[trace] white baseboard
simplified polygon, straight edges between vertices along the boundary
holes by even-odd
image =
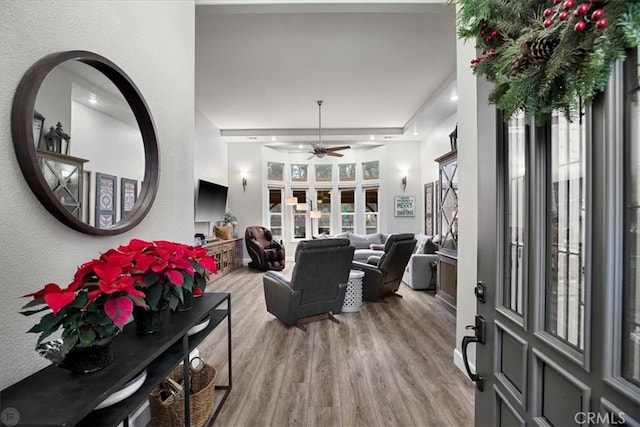
[[[472,382],[470,378],[468,376],[464,363],[463,357],[461,352],[460,352],[458,348],[454,349],[454,363],[459,370],[463,372],[464,376],[471,382]],[[470,368],[472,372],[476,372],[475,364],[469,363]]]

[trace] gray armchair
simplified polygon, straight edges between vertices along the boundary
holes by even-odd
[[[385,253],[380,257],[372,257],[365,263],[354,261],[351,269],[363,271],[365,275],[363,283],[363,299],[375,301],[389,294],[395,294],[399,287],[407,264],[411,256],[416,243],[415,234],[408,233],[404,234],[396,234],[389,236],[385,244]]]
[[[308,240],[299,242],[296,249],[294,266],[291,279],[279,272],[273,271],[267,271],[264,276],[263,281],[267,311],[275,316],[288,326],[296,325],[302,329],[307,330],[301,325],[310,321],[322,319],[330,319],[339,323],[330,313],[341,313],[355,247],[351,246],[348,239],[322,239],[320,240]]]

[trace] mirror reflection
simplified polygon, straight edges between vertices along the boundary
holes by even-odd
[[[118,88],[101,72],[82,62],[72,60],[64,62],[53,69],[44,80],[37,95],[33,115],[33,127],[34,143],[42,172],[48,185],[62,205],[74,216],[90,226],[107,229],[124,220],[139,204],[139,196],[145,172],[145,151],[141,132],[132,110]]]

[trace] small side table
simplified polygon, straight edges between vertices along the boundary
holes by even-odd
[[[365,274],[363,271],[355,270],[350,270],[349,279],[347,284],[346,293],[342,309],[342,312],[355,312],[360,311],[362,306],[363,286],[363,279]]]

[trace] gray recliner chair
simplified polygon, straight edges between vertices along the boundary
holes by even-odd
[[[296,249],[294,266],[291,279],[279,272],[273,271],[267,271],[264,275],[263,281],[267,311],[275,316],[288,326],[295,325],[306,331],[302,325],[314,320],[329,319],[339,323],[330,313],[341,313],[354,252],[354,248],[347,239],[323,239],[321,240],[308,240],[299,242]]]
[[[363,282],[363,299],[375,301],[387,295],[401,295],[396,294],[401,282],[407,264],[412,254],[416,241],[413,234],[408,233],[404,234],[394,234],[389,236],[385,243],[384,254],[380,257],[370,257],[366,263],[354,261],[351,269],[363,271],[365,275]]]

